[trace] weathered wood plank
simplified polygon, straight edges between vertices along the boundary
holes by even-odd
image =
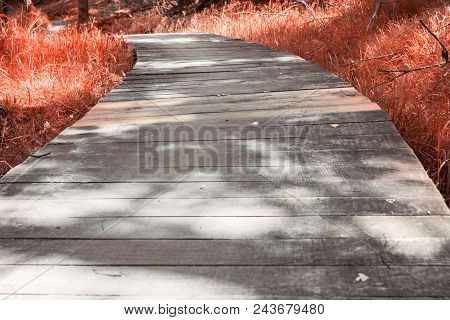
[[[185,89],[201,85],[205,87],[224,86],[229,87],[235,85],[240,85],[257,84],[263,87],[267,87],[271,83],[273,84],[275,79],[280,86],[283,85],[288,86],[288,84],[297,83],[306,83],[309,81],[317,81],[318,77],[323,78],[323,70],[306,70],[300,75],[290,75],[288,76],[279,72],[275,73],[271,77],[270,73],[265,75],[256,73],[254,77],[246,76],[245,79],[237,79],[234,77],[232,72],[226,73],[222,73],[229,76],[230,78],[220,77],[213,75],[209,79],[204,76],[202,78],[198,77],[198,80],[194,79],[191,81],[173,81],[171,82],[162,80],[158,81],[155,78],[155,82],[145,81],[124,81],[111,92],[118,92],[128,90],[148,89],[149,90],[164,90]],[[339,81],[338,79],[331,76],[325,80],[330,80]],[[217,77],[220,79],[213,79]]]
[[[386,114],[380,110],[360,111],[363,106],[359,105],[354,105],[333,107],[332,112],[325,112],[329,107],[318,107],[311,110],[286,109],[275,112],[270,110],[244,111],[236,111],[225,114],[215,112],[209,113],[185,114],[175,115],[168,113],[166,115],[145,117],[145,116],[136,117],[133,119],[124,119],[115,115],[108,116],[104,115],[101,120],[98,118],[92,121],[88,118],[84,118],[67,130],[75,129],[75,131],[97,129],[108,131],[116,132],[115,137],[118,138],[116,133],[126,131],[134,125],[134,129],[147,127],[154,128],[164,126],[171,130],[175,130],[177,126],[188,126],[195,130],[206,127],[234,128],[236,130],[244,130],[254,126],[263,127],[275,127],[294,126],[328,124],[357,123],[386,121]]]
[[[256,107],[252,109],[251,104],[247,102],[242,102],[234,104],[229,104],[214,103],[210,99],[209,103],[200,103],[190,106],[174,104],[172,99],[162,99],[160,100],[141,100],[125,102],[105,102],[101,103],[90,112],[90,117],[94,118],[99,115],[104,116],[115,116],[117,119],[120,114],[123,117],[158,117],[170,115],[185,115],[189,114],[193,115],[197,114],[224,113],[224,118],[231,112],[243,113],[244,112],[253,112],[253,116],[258,115],[257,111],[268,110],[279,113],[283,119],[284,112],[291,112],[296,111],[300,114],[307,112],[310,114],[315,111],[326,110],[329,115],[333,110],[340,111],[354,111],[366,109],[366,112],[371,112],[379,111],[380,117],[377,118],[378,121],[387,120],[385,117],[381,117],[382,111],[376,109],[373,104],[366,101],[335,101],[315,100],[302,102],[296,101],[282,101],[277,105],[273,105],[274,101],[263,101]],[[360,118],[354,117],[355,121],[364,122],[370,122],[370,119]],[[324,121],[326,123],[326,113],[323,111]],[[316,118],[316,122],[319,122],[320,118]],[[287,126],[290,123],[286,122]]]
[[[89,138],[89,143],[110,143],[110,138],[114,141],[135,142],[139,131],[152,129],[165,128],[173,131],[178,126],[187,125],[195,131],[202,128],[214,126],[219,131],[226,131],[232,128],[239,130],[246,130],[254,127],[256,121],[259,127],[267,128],[272,127],[298,126],[309,125],[357,123],[382,122],[387,120],[385,112],[377,109],[362,112],[359,105],[355,107],[339,107],[340,113],[335,107],[333,112],[329,113],[317,108],[307,111],[292,111],[288,110],[271,117],[264,110],[251,112],[251,118],[248,111],[244,112],[230,112],[226,117],[215,114],[187,115],[173,115],[146,117],[141,117],[135,120],[111,119],[107,121],[91,121],[87,118],[83,119],[61,133],[52,143],[75,143]]]
[[[305,60],[293,55],[285,55],[283,54],[275,57],[265,57],[261,55],[255,58],[234,58],[230,56],[230,58],[218,59],[217,60],[211,59],[188,60],[184,59],[175,60],[167,59],[158,61],[154,61],[147,59],[151,61],[138,61],[135,66],[134,71],[135,73],[142,69],[146,69],[150,68],[161,69],[177,70],[189,67],[201,67],[205,69],[216,65],[225,66],[254,65],[286,66],[290,64],[305,63]]]
[[[304,137],[278,137],[254,138],[236,137],[238,138],[226,137],[221,140],[208,140],[208,138],[197,141],[195,135],[191,140],[190,131],[183,131],[184,127],[180,127],[180,135],[174,135],[172,140],[164,140],[164,134],[161,138],[156,137],[151,141],[151,134],[157,135],[159,131],[145,131],[141,130],[140,137],[137,135],[134,136],[136,142],[133,143],[134,150],[138,151],[139,146],[152,152],[162,152],[166,150],[200,150],[199,152],[223,154],[227,152],[246,153],[253,154],[275,152],[287,152],[297,150],[300,156],[304,150],[312,151],[317,150],[345,150],[349,151],[365,149],[386,149],[409,148],[403,140],[398,134],[363,134],[352,136],[345,135],[339,136],[328,136],[324,135],[313,138],[308,136]],[[109,140],[105,143],[111,143],[115,140]],[[211,133],[212,139],[214,139],[214,133]],[[145,138],[147,133],[150,138]]]
[[[250,80],[265,79],[270,78],[274,80],[285,80],[290,79],[293,81],[300,78],[306,74],[313,73],[317,74],[323,72],[322,68],[312,65],[306,65],[301,68],[268,68],[250,69],[245,71],[239,70],[232,70],[220,72],[186,73],[162,74],[164,73],[150,75],[146,74],[131,74],[124,79],[121,85],[138,84],[150,84],[167,85],[171,83],[176,84],[182,84],[190,82],[196,83],[199,82],[205,82],[221,80],[226,84],[229,83],[238,83],[243,81],[243,79]]]
[[[146,206],[148,199],[110,199],[106,201],[102,199],[80,199],[76,200],[64,199],[23,199],[19,201],[2,198],[0,204],[0,209],[3,218],[12,218],[16,219],[35,217],[63,218],[92,217],[119,218],[125,216],[137,208],[142,208],[135,215],[142,217],[166,217],[175,216],[220,217],[254,216],[269,217],[316,216],[375,216],[379,215],[398,216],[423,216],[448,215],[447,208],[440,197],[428,198],[406,197],[387,198],[386,197],[318,197],[280,198],[265,199],[257,198],[223,198],[197,199],[159,199]]]
[[[268,118],[261,122],[249,122],[254,119],[248,119],[243,123],[245,126],[238,127],[242,122],[234,127],[233,117],[223,126],[218,127],[206,124],[200,127],[181,122],[166,128],[160,128],[151,126],[146,129],[143,126],[141,132],[151,141],[202,141],[235,140],[272,139],[291,138],[304,138],[313,139],[319,137],[323,137],[334,138],[348,136],[357,136],[361,135],[365,136],[382,134],[389,135],[398,135],[397,131],[390,121],[362,122],[363,123],[345,122],[336,124],[324,123],[326,124],[296,125],[297,123],[286,122],[286,126],[279,126],[271,123],[272,119]],[[91,119],[99,119],[103,120],[108,119],[108,112],[98,114],[92,114]],[[143,117],[148,115],[144,111],[137,114],[131,111],[131,116],[125,116],[121,118]],[[173,116],[184,115],[182,114],[173,114]],[[111,114],[110,119],[114,116]]]
[[[269,74],[272,72],[300,72],[308,70],[316,70],[320,67],[314,65],[312,66],[306,63],[294,63],[286,62],[274,64],[272,63],[252,63],[250,62],[245,64],[240,64],[216,65],[207,67],[197,66],[186,66],[183,68],[171,68],[167,67],[163,68],[139,69],[132,70],[127,76],[131,79],[145,79],[151,76],[167,77],[172,75],[181,76],[191,75],[206,76],[213,76],[220,73],[224,74],[228,73],[245,72],[256,72],[260,73],[269,72]]]
[[[325,130],[324,140],[339,144],[342,148],[337,149],[332,146],[325,150],[310,150],[321,146],[316,145],[305,152],[289,151],[289,148],[297,150],[298,148],[289,143],[287,151],[275,144],[281,141],[301,141],[303,146],[308,146],[308,139],[261,139],[245,140],[245,137],[225,137],[221,140],[207,140],[219,138],[207,134],[204,140],[199,140],[204,137],[185,137],[185,135],[169,135],[164,137],[151,136],[150,139],[161,140],[179,140],[183,142],[146,142],[145,137],[141,136],[141,143],[121,143],[115,142],[96,144],[82,142],[75,144],[50,144],[39,152],[47,155],[43,158],[30,158],[4,178],[2,182],[139,182],[156,182],[173,181],[182,176],[188,176],[183,181],[276,181],[284,183],[288,181],[297,182],[319,181],[328,182],[368,180],[379,181],[384,180],[392,182],[404,180],[428,180],[428,177],[414,155],[408,149],[403,150],[401,145],[385,148],[381,145],[377,145],[375,150],[361,149],[354,149],[355,144],[343,143],[347,138],[328,137]],[[363,135],[361,139],[365,141],[372,139]],[[396,149],[395,154],[391,154],[391,147]],[[314,135],[314,141],[318,141],[318,135]],[[129,158],[130,153],[136,155]],[[333,162],[328,161],[333,156]]]
[[[209,155],[202,163],[199,158],[189,157],[182,163],[175,160],[173,154],[167,152],[168,163],[161,165],[162,168],[176,168],[181,167],[193,169],[189,173],[204,175],[219,173],[233,174],[233,168],[226,171],[216,171],[218,167],[236,168],[237,172],[256,173],[262,167],[277,167],[290,166],[285,169],[294,170],[308,170],[309,166],[313,171],[315,167],[340,166],[346,167],[352,165],[356,167],[378,168],[385,166],[387,172],[394,173],[395,169],[404,170],[401,168],[416,169],[419,165],[413,151],[406,149],[362,149],[350,151],[345,149],[317,150],[302,151],[300,155],[297,151],[274,151],[265,155],[261,153],[242,152],[242,148],[233,158],[233,149],[217,151],[215,158],[208,153],[203,155]],[[92,144],[82,140],[77,144],[52,144],[47,146],[38,153],[38,155],[50,153],[43,158],[35,158],[29,157],[22,166],[14,168],[5,176],[3,181],[7,181],[9,175],[24,174],[23,168],[30,166],[37,170],[50,169],[44,174],[52,174],[51,170],[58,170],[54,164],[55,155],[59,155],[57,161],[64,163],[70,163],[70,165],[63,165],[61,169],[70,170],[69,166],[75,166],[79,169],[89,169],[93,165],[97,168],[101,165],[108,164],[106,169],[119,167],[120,163],[138,170],[140,158],[138,157],[139,145],[135,144],[118,143],[118,141],[105,139],[104,143]],[[102,163],[77,163],[77,157],[85,157],[88,150],[102,156],[104,160],[109,160]],[[114,154],[106,152],[108,145],[115,150],[126,150],[134,155],[134,157],[118,159]],[[141,161],[142,169],[158,168],[158,161],[147,163]],[[155,151],[150,144],[147,154],[154,155]],[[330,157],[334,158],[332,164],[327,161]],[[142,153],[144,157],[147,151],[143,149]],[[183,148],[179,150],[192,150],[189,148]],[[209,141],[207,147],[211,146]],[[91,142],[90,138],[86,141]],[[385,164],[389,161],[389,165]]]
[[[111,160],[100,154],[94,157],[88,154],[77,158],[62,159],[55,154],[56,160],[34,162],[20,167],[5,178],[2,183],[13,182],[27,183],[44,182],[130,182],[156,182],[175,181],[183,173],[189,174],[184,181],[199,182],[261,182],[272,181],[276,183],[295,182],[334,182],[363,181],[367,180],[393,182],[411,179],[418,180],[428,180],[429,178],[416,163],[393,166],[380,165],[374,166],[337,165],[329,166],[301,166],[300,164],[286,161],[268,161],[267,166],[253,167],[246,163],[241,166],[226,166],[228,164],[212,163],[218,167],[206,166],[209,162],[200,159],[195,163],[172,158],[163,162],[163,157],[153,160],[148,164],[143,160],[130,163],[118,160]],[[111,172],[110,167],[124,169],[117,169]],[[109,164],[106,168],[104,162]],[[32,166],[32,172],[28,173]]]
[[[156,91],[148,89],[122,89],[113,90],[107,97],[101,99],[102,102],[125,101],[152,99],[172,98],[195,97],[246,94],[258,93],[296,91],[303,90],[312,90],[330,88],[345,88],[350,85],[333,76],[329,76],[322,82],[317,79],[312,78],[299,82],[286,81],[286,83],[277,82],[275,83],[267,82],[265,85],[261,83],[247,83],[240,85],[229,86],[217,85],[201,85],[184,88],[176,88],[165,90]]]
[[[165,99],[161,100],[155,100],[154,104],[161,103],[162,106],[173,107],[175,106],[189,108],[194,107],[198,105],[211,107],[217,104],[225,107],[231,104],[237,104],[250,105],[253,101],[253,106],[257,111],[260,103],[269,102],[273,104],[279,103],[282,104],[290,102],[294,106],[305,106],[311,104],[310,107],[313,108],[317,107],[314,102],[322,101],[324,103],[336,102],[337,107],[344,103],[366,105],[369,100],[353,88],[349,87],[347,88],[331,88],[308,91],[269,92],[263,93],[256,93],[248,95],[219,96],[215,98],[208,97],[182,98],[175,98],[169,101]],[[153,105],[147,101],[128,101],[121,104],[144,104],[150,108]],[[98,103],[93,110],[103,106],[118,105],[118,103]],[[375,103],[371,103],[373,109],[382,110]],[[185,74],[178,74],[177,76],[183,77],[190,76]],[[366,106],[362,111],[368,111]],[[331,104],[329,107],[332,108]]]
[[[268,198],[329,197],[368,197],[373,196],[390,198],[411,196],[411,190],[417,189],[413,195],[417,197],[425,197],[437,194],[437,190],[431,180],[420,180],[408,179],[390,182],[385,180],[333,181],[272,181],[242,182],[185,182],[183,177],[189,177],[189,171],[175,181],[168,181],[164,183],[59,183],[16,183],[0,185],[0,198],[29,199],[124,199],[184,198],[193,199],[224,198],[242,198],[253,197]]]
[[[308,75],[291,79],[279,79],[274,86],[274,79],[261,80],[261,78],[248,79],[244,81],[242,80],[211,80],[193,81],[190,83],[183,82],[179,83],[167,83],[151,84],[145,83],[137,84],[123,83],[111,91],[111,93],[130,92],[153,91],[159,91],[163,92],[167,91],[186,92],[193,91],[196,87],[201,86],[206,89],[210,89],[218,87],[226,87],[226,89],[235,91],[237,86],[258,86],[268,92],[273,91],[281,91],[280,88],[283,87],[287,90],[282,91],[302,90],[303,88],[310,89],[310,83],[316,83],[318,77],[323,77],[321,72],[315,73],[310,72]],[[333,77],[324,80],[329,82],[331,88],[336,83],[342,84],[341,80]],[[341,87],[348,87],[344,83]]]
[[[423,297],[446,298],[449,294],[450,286],[448,282],[450,267],[395,266],[390,268],[383,266],[342,266],[338,267],[282,266],[223,266],[205,267],[201,266],[185,267],[147,267],[57,266],[50,269],[46,266],[1,266],[0,272],[6,275],[2,282],[2,294],[12,293],[16,294],[77,295],[114,295],[123,297],[132,296],[143,296],[155,299],[233,299],[241,298],[254,299],[295,299],[299,297],[319,298],[338,297]],[[367,282],[355,282],[359,272],[370,276]],[[16,292],[22,284],[45,272],[45,273],[27,286]],[[83,279],[83,281],[74,281],[74,279]],[[23,279],[19,283],[16,279]]]
[[[269,58],[275,58],[298,59],[302,61],[306,61],[299,57],[289,53],[285,52],[269,50],[240,50],[212,51],[208,50],[208,53],[203,52],[203,54],[195,51],[182,51],[177,54],[179,55],[172,55],[168,56],[167,52],[158,50],[145,53],[140,52],[137,54],[138,58],[138,63],[155,62],[169,62],[174,60],[178,62],[182,61],[186,63],[190,63],[199,61],[218,62],[234,60],[243,60],[253,62],[261,60],[264,61]],[[169,59],[173,57],[173,60]]]
[[[270,110],[272,113],[263,113],[272,119],[278,117],[286,119],[284,113],[288,109],[292,109],[288,116],[301,120],[306,124],[313,115],[315,120],[308,123],[318,123],[321,116],[325,121],[330,114],[341,114],[344,119],[355,122],[369,122],[374,120],[366,116],[374,113],[380,116],[376,120],[388,120],[385,113],[381,111],[377,105],[369,102],[366,98],[357,93],[354,89],[341,88],[339,89],[325,89],[306,91],[299,91],[267,93],[248,95],[240,95],[190,98],[158,99],[150,101],[144,100],[117,102],[106,102],[98,104],[90,113],[90,115],[105,114],[117,112],[121,112],[121,116],[125,116],[129,113],[140,112],[139,116],[144,116],[148,113],[153,116],[164,115],[216,113],[231,112],[244,113],[248,117],[259,117],[262,110]],[[280,110],[279,115],[275,114],[275,110]],[[225,115],[227,120],[231,115]],[[293,121],[286,121],[285,125]],[[299,112],[296,116],[294,112]]]
[[[200,217],[194,216],[158,217],[135,217],[131,215],[138,215],[141,207],[137,206],[123,213],[121,218],[92,217],[86,218],[63,218],[46,216],[42,217],[37,216],[18,219],[13,217],[4,219],[0,222],[1,239],[141,239],[176,239],[180,240],[189,239],[200,239],[235,240],[244,239],[253,240],[276,239],[333,239],[337,238],[384,239],[391,242],[401,238],[449,238],[448,230],[450,226],[450,216],[310,216],[284,217]],[[417,248],[403,247],[404,253],[413,252]],[[150,206],[158,199],[142,204]],[[429,247],[437,252],[441,249],[440,245],[437,249]],[[191,210],[187,214],[194,215]]]
[[[126,240],[63,240],[22,239],[0,240],[0,265],[51,265],[55,264],[68,266],[72,265],[143,266],[193,266],[197,265],[222,266],[232,265],[249,266],[297,266],[301,265],[312,266],[337,266],[341,265],[360,266],[407,265],[450,265],[449,251],[450,247],[450,239],[407,238],[391,239],[389,243],[383,238],[366,240],[348,238],[344,239],[311,239],[289,240]],[[404,252],[407,247],[415,247],[418,249],[405,256]]]

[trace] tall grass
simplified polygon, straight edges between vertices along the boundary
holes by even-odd
[[[263,6],[253,5],[251,1],[234,2],[219,8],[212,8],[201,13],[173,22],[165,28],[169,31],[204,31],[256,42],[272,48],[289,51],[318,64],[353,84],[358,90],[377,103],[388,113],[399,131],[418,156],[430,175],[445,194],[449,196],[450,124],[450,111],[448,73],[448,66],[443,68],[437,67],[421,71],[411,72],[391,81],[391,77],[400,73],[383,73],[380,69],[396,70],[434,64],[442,62],[441,49],[438,43],[418,22],[421,18],[449,48],[449,21],[450,7],[446,1],[438,0],[421,1],[409,0],[401,0],[399,6],[384,7],[379,13],[374,27],[366,31],[375,4],[375,0],[328,0],[325,9],[313,4],[307,9],[284,2],[273,1]],[[164,31],[164,26],[160,26],[158,31]]]
[[[79,28],[71,27],[59,33],[48,33],[40,18],[25,16],[15,19],[3,18],[0,22],[0,175],[53,138],[63,129],[78,119],[116,84],[133,65],[132,50],[121,38],[107,35],[92,27]]]

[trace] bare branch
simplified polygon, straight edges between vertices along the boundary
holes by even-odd
[[[394,70],[380,69],[377,71],[388,73],[408,73],[412,72],[425,70],[437,67],[443,67],[448,63],[446,62],[442,62],[444,63],[440,63],[431,65],[422,66],[412,69],[400,69]]]
[[[375,22],[380,8],[381,6],[381,0],[377,0],[375,7],[368,25],[367,24],[366,32],[368,32]]]
[[[430,69],[438,67],[443,68],[449,64],[449,57],[448,50],[440,39],[431,30],[425,23],[423,20],[418,20],[421,24],[433,37],[440,45],[442,48],[442,57],[446,60],[442,62],[430,65],[422,66],[417,67],[412,69],[408,68],[402,69],[396,69],[392,70],[384,69],[379,69],[380,72],[389,73],[401,73],[385,82],[375,86],[371,88],[371,90],[383,85],[387,84],[403,76],[412,72],[421,71]]]
[[[400,51],[396,52],[395,52],[388,54],[382,55],[374,57],[367,58],[356,61],[352,61],[348,63],[341,65],[344,66],[352,65],[364,62],[371,61],[384,58],[390,57],[396,55],[400,53]]]
[[[421,18],[419,21],[421,24],[432,36],[440,45],[442,48],[442,56],[446,61],[445,65],[446,64],[449,62],[449,56],[448,51],[446,47],[442,41],[438,38],[436,34],[434,34],[431,30],[425,23]]]

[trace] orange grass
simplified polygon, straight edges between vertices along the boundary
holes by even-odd
[[[112,87],[119,82],[126,72],[131,69],[133,61],[133,50],[120,38],[103,34],[95,28],[87,27],[79,29],[74,27],[55,34],[47,32],[38,19],[22,17],[17,20],[3,17],[0,23],[0,174],[5,172],[11,167],[19,163],[29,154],[52,139],[63,129],[78,119],[94,105],[99,98],[107,94]]]
[[[378,69],[396,69],[413,68],[442,62],[441,49],[435,39],[419,24],[419,17],[430,27],[449,48],[449,19],[450,7],[446,1],[438,0],[423,1],[403,0],[400,7],[384,7],[378,15],[374,28],[366,32],[375,1],[371,0],[328,0],[328,6],[324,9],[313,4],[309,9],[275,1],[263,6],[255,6],[250,1],[233,2],[220,8],[213,8],[171,24],[166,30],[194,31],[204,31],[257,42],[272,48],[289,51],[318,64],[353,84],[356,88],[387,111],[399,131],[414,151],[438,186],[448,198],[449,186],[450,132],[449,124],[450,114],[448,68],[435,68],[410,73],[384,85],[393,74],[383,73]],[[383,55],[390,55],[389,57],[367,60]]]

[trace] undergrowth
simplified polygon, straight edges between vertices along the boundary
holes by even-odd
[[[127,71],[131,69],[133,61],[133,50],[121,38],[104,34],[94,27],[70,27],[59,33],[50,33],[46,31],[45,20],[33,13],[14,19],[2,17],[0,21],[0,174],[4,173],[57,135],[62,130],[77,120],[116,84],[121,80]]]

